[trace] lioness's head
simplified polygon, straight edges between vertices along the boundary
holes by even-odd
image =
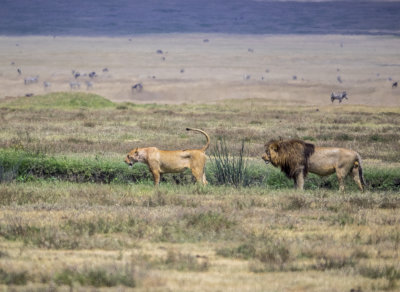
[[[131,150],[127,155],[124,161],[126,163],[131,167],[132,167],[134,163],[139,162],[144,162],[144,159],[142,154],[139,148],[134,148],[136,149]]]

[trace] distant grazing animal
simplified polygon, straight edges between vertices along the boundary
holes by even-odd
[[[360,154],[350,149],[332,147],[318,147],[300,140],[293,139],[291,140],[271,140],[265,144],[265,154],[261,157],[267,164],[270,163],[275,167],[279,167],[285,173],[288,178],[293,179],[295,188],[303,190],[304,184],[304,180],[309,172],[322,176],[326,176],[336,172],[339,183],[339,187],[340,191],[344,191],[344,179],[350,173],[359,188],[363,192],[365,184]]]
[[[133,92],[137,92],[140,93],[143,89],[143,85],[140,83],[138,83],[136,84],[131,87],[131,91]]]
[[[24,80],[24,84],[26,85],[34,83],[37,83],[39,79],[39,76],[34,76],[36,77],[26,77]]]
[[[80,83],[75,81],[72,81],[68,84],[70,85],[70,89],[79,89],[80,87]]]
[[[82,75],[77,71],[73,70],[72,69],[72,74],[74,77],[76,79]]]
[[[398,82],[394,82],[392,85],[392,88],[397,88],[398,84]]]
[[[92,78],[93,78],[97,76],[96,73],[97,72],[92,71],[94,72],[89,73],[89,77]]]
[[[337,76],[337,80],[340,84],[341,83],[343,82],[340,76]]]
[[[51,83],[46,81],[44,81],[43,84],[44,88],[46,89],[50,87],[51,87]]]
[[[134,163],[141,162],[147,164],[153,176],[155,186],[159,185],[160,179],[160,175],[164,173],[177,173],[182,172],[186,169],[190,169],[197,182],[204,184],[207,184],[204,168],[205,168],[206,158],[205,152],[209,146],[210,142],[210,139],[207,133],[199,129],[186,128],[187,131],[196,131],[201,133],[206,137],[207,141],[206,145],[200,149],[179,150],[171,151],[160,150],[155,147],[135,148],[129,152],[125,159],[125,163],[132,167]]]
[[[20,76],[22,73],[23,72],[19,69],[21,68],[18,68],[17,71]]]
[[[345,91],[341,92],[332,92],[331,95],[331,101],[333,104],[334,100],[338,100],[339,102],[340,103],[341,103],[343,99],[347,99],[348,101],[347,92]]]
[[[92,82],[87,80],[86,82],[85,80],[86,87],[87,85],[87,90],[91,89],[92,87],[93,89],[93,83]]]

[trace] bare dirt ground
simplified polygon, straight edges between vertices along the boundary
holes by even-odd
[[[400,88],[392,88],[393,83],[400,80],[400,39],[395,37],[361,36],[270,36],[173,34],[168,35],[148,35],[129,38],[47,37],[0,37],[0,99],[9,96],[20,96],[31,93],[35,95],[57,91],[86,91],[96,93],[115,101],[128,101],[138,103],[210,103],[225,99],[256,98],[268,99],[285,104],[325,105],[330,103],[331,91],[347,91],[349,98],[344,103],[380,106],[400,106]],[[38,76],[38,83],[24,84],[24,78]],[[141,92],[131,90],[132,86],[140,82],[144,86]],[[71,89],[70,82],[79,82],[80,88]],[[71,72],[79,72],[81,76],[75,79]],[[92,72],[97,74],[93,79],[87,75]],[[90,81],[93,85],[89,88],[85,81]]]

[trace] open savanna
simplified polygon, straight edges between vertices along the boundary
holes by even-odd
[[[348,105],[294,105],[267,99],[224,100],[210,104],[148,104],[114,103],[97,95],[74,92],[1,99],[0,107],[0,287],[24,291],[102,290],[175,291],[340,291],[373,291],[398,290],[400,285],[400,195],[400,107]],[[260,159],[265,141],[279,137],[304,139],[317,145],[346,147],[358,151],[362,157],[368,187],[364,193],[359,193],[349,179],[345,193],[338,193],[335,177],[323,178],[311,176],[304,192],[292,190],[292,183],[270,165],[264,165]],[[211,137],[207,175],[210,184],[206,186],[193,185],[188,174],[181,176],[167,176],[156,190],[145,167],[137,165],[130,170],[122,161],[132,147],[156,146],[162,149],[184,149],[201,147],[205,143],[203,135],[184,131],[187,126],[205,130]],[[249,182],[244,186],[224,185],[214,179],[213,152],[219,138],[224,142],[234,156],[244,140]]]

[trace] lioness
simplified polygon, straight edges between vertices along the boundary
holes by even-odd
[[[205,166],[206,158],[205,152],[208,148],[210,143],[210,139],[207,133],[199,129],[186,128],[187,131],[196,131],[205,135],[207,142],[203,148],[199,149],[182,150],[170,151],[160,150],[156,147],[136,148],[130,151],[124,161],[130,166],[137,162],[141,162],[147,164],[153,176],[155,185],[158,185],[160,181],[160,174],[167,173],[174,173],[183,172],[185,169],[190,168],[197,182],[207,184],[204,170]]]
[[[324,176],[336,173],[339,183],[340,191],[344,191],[344,179],[350,173],[361,191],[363,192],[365,184],[361,162],[361,158],[358,153],[350,149],[330,147],[318,147],[300,140],[294,139],[290,140],[272,140],[265,144],[265,149],[266,153],[261,158],[268,164],[269,162],[276,167],[280,167],[287,177],[293,179],[295,184],[295,188],[303,189],[304,183],[304,179],[309,172]]]

